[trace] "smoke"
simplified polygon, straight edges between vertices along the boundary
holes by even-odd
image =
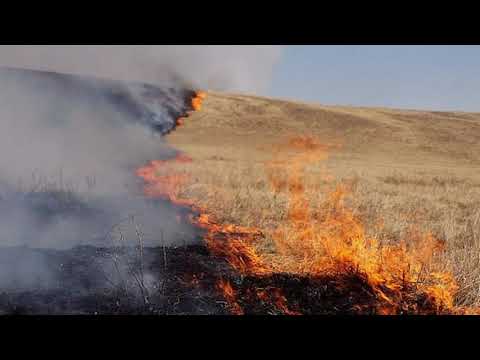
[[[0,48],[0,65],[24,68],[94,76],[127,81],[139,81],[156,84],[172,81],[182,81],[188,86],[205,89],[260,94],[268,90],[274,66],[281,56],[282,46],[227,45],[213,46],[199,45],[193,46],[161,45],[5,45]]]
[[[110,247],[120,245],[137,245],[140,236],[144,246],[156,246],[195,241],[193,229],[176,221],[177,210],[167,203],[146,199],[142,194],[142,184],[135,175],[135,169],[150,160],[171,157],[174,152],[164,144],[162,135],[174,126],[176,118],[185,112],[190,92],[173,83],[157,88],[140,84],[127,84],[90,78],[22,70],[0,69],[0,274],[0,289],[27,287],[33,284],[48,286],[56,281],[50,266],[40,253],[32,255],[27,250],[14,252],[15,257],[3,256],[6,248],[69,249],[84,245],[99,247]]]
[[[125,175],[131,166],[136,166],[149,159],[154,159],[166,151],[162,146],[162,139],[151,130],[156,126],[164,125],[165,131],[172,127],[176,117],[182,112],[184,93],[178,92],[176,102],[175,114],[163,114],[159,111],[150,113],[147,107],[137,103],[130,94],[141,91],[132,85],[128,90],[119,84],[86,80],[38,73],[9,71],[0,71],[0,113],[2,120],[0,124],[0,179],[11,185],[35,176],[44,177],[49,181],[65,180],[78,186],[84,185],[86,178],[100,178],[95,190],[104,193],[117,193],[129,184]],[[165,102],[163,109],[175,103],[164,94],[157,92],[155,102]],[[161,103],[156,106],[162,110]]]
[[[69,249],[84,245],[109,247],[122,241],[129,245],[137,244],[139,228],[145,246],[184,244],[195,240],[194,229],[176,221],[178,209],[167,203],[145,199],[141,193],[142,185],[134,170],[148,161],[172,156],[174,151],[164,144],[162,135],[172,129],[177,118],[186,111],[190,88],[197,88],[260,93],[268,87],[273,65],[280,55],[280,48],[259,46],[89,46],[0,46],[0,65],[16,69],[0,69],[0,275],[0,288],[28,287],[41,283],[48,287],[57,281],[49,261],[42,255],[21,250],[6,254],[6,248]],[[24,70],[18,68],[53,71],[53,73]]]

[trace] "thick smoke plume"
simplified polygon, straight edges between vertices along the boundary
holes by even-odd
[[[141,218],[152,232],[168,231],[173,225],[165,206],[148,204],[139,191],[138,181],[134,175],[136,167],[150,160],[171,156],[173,151],[163,144],[161,135],[173,127],[176,118],[185,111],[188,92],[180,88],[154,88],[139,84],[126,85],[122,83],[46,73],[3,69],[0,73],[0,208],[0,240],[2,245],[25,245],[37,247],[67,247],[83,243],[94,237],[98,238],[111,226],[127,217],[142,214]]]
[[[27,249],[71,249],[83,245],[102,247],[125,244],[136,245],[140,237],[145,246],[179,245],[196,240],[192,228],[177,222],[177,209],[166,203],[145,199],[141,191],[143,186],[135,176],[135,169],[149,161],[173,156],[174,151],[163,144],[162,135],[174,127],[176,119],[186,111],[192,88],[249,92],[263,92],[268,85],[273,65],[281,51],[278,47],[234,46],[19,46],[0,46],[0,289],[28,289],[34,286],[50,287],[59,281],[44,255]],[[112,277],[111,263],[101,266]]]
[[[26,251],[16,251],[3,257],[7,248],[18,247],[45,249],[70,249],[84,245],[104,247],[137,245],[140,238],[144,246],[159,246],[194,241],[192,229],[176,221],[177,210],[168,204],[145,199],[141,191],[141,185],[135,175],[135,169],[150,160],[172,156],[173,150],[164,145],[161,135],[172,129],[178,116],[186,111],[191,92],[178,85],[166,84],[161,88],[137,83],[123,83],[92,78],[22,70],[0,69],[0,274],[0,289],[27,288],[32,284],[47,286],[56,282],[50,264],[46,263],[42,254]]]
[[[13,45],[0,47],[0,65],[84,75],[91,75],[119,80],[144,82],[158,84],[167,80],[182,81],[189,86],[212,90],[220,90],[238,92],[261,93],[268,89],[274,65],[279,60],[282,50],[280,46],[226,45],[215,46],[143,45]]]

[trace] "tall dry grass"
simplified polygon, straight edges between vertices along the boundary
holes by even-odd
[[[413,227],[432,232],[434,236],[445,241],[446,249],[442,260],[446,267],[451,267],[460,286],[456,302],[460,305],[480,305],[480,157],[480,114],[475,113],[423,111],[312,105],[247,96],[216,93],[209,93],[200,112],[193,114],[183,126],[169,136],[169,143],[195,159],[186,170],[192,175],[190,184],[184,189],[184,196],[192,198],[208,207],[220,221],[261,228],[268,235],[264,243],[259,245],[264,254],[271,250],[272,242],[269,235],[287,219],[288,197],[285,192],[273,193],[264,166],[272,158],[271,145],[281,143],[283,137],[302,133],[311,135],[326,143],[338,142],[343,145],[342,149],[330,154],[329,159],[307,166],[304,179],[306,194],[313,211],[320,211],[328,194],[340,183],[347,184],[350,192],[345,202],[365,226],[367,235],[385,243],[395,242],[406,237]],[[286,174],[279,171],[278,182],[287,182]]]
[[[413,228],[425,232],[430,231],[437,238],[445,241],[446,245],[442,260],[446,268],[452,269],[460,288],[456,299],[457,305],[480,306],[480,184],[475,179],[409,169],[398,170],[384,169],[372,171],[367,167],[346,165],[337,161],[335,166],[329,168],[324,162],[308,167],[304,177],[305,191],[312,211],[323,212],[326,199],[339,184],[346,185],[349,190],[345,200],[346,204],[365,226],[367,236],[378,240],[382,243],[395,243],[408,237]],[[256,245],[265,256],[273,252],[274,243],[272,237],[279,225],[287,222],[289,197],[287,192],[273,192],[268,179],[264,161],[229,161],[207,158],[187,165],[179,165],[180,170],[192,174],[191,182],[182,190],[181,196],[193,199],[210,210],[220,222],[260,228],[266,235],[265,242]],[[287,173],[279,171],[277,180],[286,182]]]

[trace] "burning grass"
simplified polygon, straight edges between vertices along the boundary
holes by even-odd
[[[242,227],[217,220],[208,199],[216,189],[206,189],[212,191],[203,199],[185,194],[185,188],[195,186],[195,182],[187,172],[167,178],[160,172],[165,163],[154,162],[137,172],[147,183],[146,195],[165,197],[180,205],[190,207],[197,215],[190,218],[192,223],[205,231],[204,239],[212,255],[225,259],[240,277],[235,283],[225,278],[217,281],[217,289],[222,292],[233,314],[263,313],[298,314],[350,313],[361,314],[446,314],[477,313],[476,309],[456,306],[455,301],[458,289],[453,273],[442,261],[445,244],[428,231],[412,226],[395,242],[386,243],[380,238],[369,234],[360,216],[346,204],[355,182],[337,184],[329,189],[317,183],[313,191],[323,191],[323,201],[312,204],[313,198],[306,177],[306,168],[326,160],[333,145],[324,145],[312,137],[293,136],[287,143],[271,148],[272,158],[264,163],[264,169],[269,190],[274,198],[283,197],[283,220],[266,227]],[[320,177],[325,184],[332,183],[332,176],[325,173]],[[177,161],[170,162],[174,167],[180,163],[186,164],[183,157],[177,157]],[[381,229],[384,220],[378,217],[375,224]],[[195,108],[201,109],[202,96]],[[172,169],[163,169],[171,174]]]
[[[206,97],[206,93],[201,91],[197,91],[195,95],[192,100],[192,107],[194,111],[200,111],[202,107],[202,104],[204,100]]]

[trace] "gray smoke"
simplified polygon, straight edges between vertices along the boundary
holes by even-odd
[[[84,75],[92,75],[126,81],[140,81],[158,84],[170,79],[176,81],[180,79],[188,85],[197,88],[238,92],[263,93],[268,89],[274,65],[279,60],[282,50],[281,46],[224,45],[214,46],[198,45],[194,46],[168,45],[4,45],[0,47],[0,65]]]
[[[159,232],[160,227],[171,228],[171,221],[167,221],[167,210],[155,204],[155,209],[141,196],[139,180],[135,175],[136,168],[151,160],[164,158],[172,155],[172,149],[165,147],[161,135],[173,127],[176,118],[185,111],[186,92],[179,89],[156,89],[136,84],[130,85],[114,82],[44,73],[7,70],[0,70],[0,210],[4,210],[0,220],[0,240],[3,245],[19,244],[40,247],[68,247],[98,236],[110,224],[124,217],[141,213],[145,222]]]
[[[101,179],[96,185],[96,191],[102,193],[120,193],[128,184],[129,170],[147,160],[157,158],[162,152],[162,140],[148,124],[154,126],[156,121],[160,124],[165,124],[165,130],[174,125],[174,115],[152,113],[151,120],[127,102],[133,100],[129,94],[136,88],[123,89],[121,85],[101,85],[94,81],[30,72],[5,71],[0,71],[0,180],[10,185],[29,180],[33,177],[42,177],[50,182],[61,180],[79,186],[85,185],[85,179]],[[180,92],[177,99],[177,113],[181,112],[183,105]],[[168,99],[169,106],[173,103]],[[160,99],[167,103],[167,99]],[[118,100],[114,95],[116,91]]]
[[[140,84],[130,84],[49,73],[0,69],[0,248],[24,246],[30,248],[69,249],[83,245],[106,247],[117,245],[137,245],[139,229],[144,246],[155,246],[194,241],[193,229],[176,221],[177,210],[167,203],[146,199],[142,193],[142,183],[135,175],[136,168],[151,160],[170,157],[174,152],[163,143],[162,135],[173,127],[177,117],[185,111],[189,92],[178,86],[173,89],[170,83],[158,88]],[[15,258],[0,257],[0,288],[38,283],[51,284],[52,272],[39,255]]]
[[[151,160],[170,157],[175,152],[164,144],[162,136],[174,126],[176,118],[186,110],[187,89],[194,88],[250,92],[263,92],[268,85],[273,65],[280,55],[280,48],[260,46],[4,46],[0,47],[0,66],[51,71],[55,73],[8,69],[0,69],[0,248],[24,246],[28,248],[70,249],[83,245],[102,247],[118,244],[120,240],[132,245],[138,242],[137,226],[140,230],[145,247],[188,243],[195,240],[194,229],[176,221],[177,209],[164,202],[145,199],[141,193],[142,183],[134,174],[136,168]],[[16,250],[14,257],[2,252],[0,258],[0,289],[43,283],[47,285],[55,282],[48,263],[42,256]],[[68,76],[57,73],[77,74],[82,76]]]

